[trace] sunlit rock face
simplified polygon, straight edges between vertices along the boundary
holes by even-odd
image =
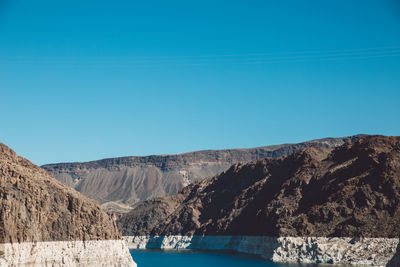
[[[120,239],[120,234],[115,224],[107,215],[96,202],[87,198],[63,183],[58,181],[49,173],[25,159],[16,155],[16,153],[0,142],[0,263],[8,265],[17,264],[27,264],[36,259],[35,264],[45,264],[40,260],[46,260],[47,256],[59,254],[63,256],[62,261],[54,259],[54,264],[75,263],[79,260],[84,261],[97,248],[111,247],[119,246],[121,252],[107,255],[119,262],[123,261],[132,265],[134,264],[125,245]],[[105,255],[109,252],[104,251]]]
[[[74,266],[78,267],[117,266],[125,266],[136,267],[136,264],[133,262],[125,241],[121,240],[98,240],[96,241],[61,241],[39,242],[33,242],[11,243],[0,244],[0,251],[3,251],[3,257],[0,257],[0,266],[29,266],[33,267],[48,266]]]

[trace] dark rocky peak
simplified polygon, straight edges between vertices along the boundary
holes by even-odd
[[[144,234],[161,235],[175,234],[182,235],[192,234],[201,235],[257,235],[280,236],[339,236],[382,237],[400,237],[400,209],[400,137],[367,136],[344,144],[336,149],[320,147],[313,147],[302,149],[288,156],[275,159],[263,159],[245,164],[236,164],[223,173],[187,187],[175,196],[159,199],[158,203],[152,202],[145,202],[118,221],[125,235],[140,235]],[[143,226],[143,217],[139,214],[141,209],[153,215],[151,226]]]
[[[385,153],[383,154],[400,152],[400,137],[394,136],[387,137],[385,136],[375,135],[377,136],[366,136],[360,139],[350,143],[347,143],[341,146],[336,148],[332,154],[332,160],[337,161],[345,161],[355,156],[362,157],[377,157],[380,153]]]

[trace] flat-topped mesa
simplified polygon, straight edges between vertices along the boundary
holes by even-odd
[[[52,175],[18,155],[4,144],[0,143],[0,238],[2,257],[0,257],[0,264],[17,264],[34,263],[38,265],[49,264],[61,265],[66,262],[79,264],[75,261],[80,259],[80,264],[91,264],[95,260],[110,258],[107,262],[114,264],[111,260],[115,260],[115,264],[124,263],[128,266],[135,266],[115,224],[107,215],[96,202],[85,197],[71,188],[55,179]],[[111,254],[105,251],[101,257],[96,259],[98,255],[97,248],[110,248]],[[114,253],[117,247],[121,252]],[[35,247],[44,249],[32,249]]]
[[[188,186],[174,196],[143,202],[132,211],[121,218],[118,222],[124,236],[147,236],[151,237],[186,236],[234,236],[295,237],[304,238],[308,237],[369,238],[400,238],[400,157],[400,137],[366,136],[356,141],[347,143],[337,148],[329,148],[313,147],[300,150],[288,156],[275,159],[264,159],[244,164],[235,164],[228,170],[216,176]],[[387,241],[395,247],[387,250],[394,253],[398,242]]]
[[[113,158],[81,163],[64,163],[44,165],[42,167],[53,174],[57,179],[66,183],[85,195],[100,202],[103,208],[114,215],[126,212],[142,201],[149,199],[176,194],[181,189],[191,183],[200,181],[207,177],[213,176],[228,169],[233,164],[240,162],[248,162],[267,157],[278,157],[288,155],[301,148],[312,146],[327,147],[336,147],[348,141],[359,139],[360,135],[341,138],[327,138],[295,144],[287,144],[246,149],[206,150],[174,155],[158,155],[139,157],[131,157]]]

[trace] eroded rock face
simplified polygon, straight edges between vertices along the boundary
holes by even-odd
[[[123,232],[126,236],[215,235],[267,236],[274,237],[285,236],[336,237],[377,237],[400,238],[400,167],[400,137],[368,136],[335,148],[309,147],[288,156],[276,159],[264,159],[245,164],[235,164],[228,170],[216,176],[188,186],[176,195],[143,202],[132,211],[121,218],[118,222]]]
[[[294,144],[289,144],[247,149],[215,150],[199,151],[176,155],[167,155],[140,157],[133,157],[113,158],[83,163],[61,163],[41,166],[53,174],[57,179],[66,183],[85,195],[100,202],[105,210],[109,211],[114,216],[118,217],[118,213],[123,213],[128,211],[138,203],[148,199],[176,194],[180,190],[191,183],[200,181],[205,178],[213,176],[226,170],[234,163],[252,161],[267,157],[279,157],[291,154],[298,149],[312,146],[325,147],[329,148],[338,146],[348,141],[357,139],[361,136],[354,136],[342,138],[329,138]]]
[[[184,249],[235,251],[242,253],[257,255],[274,262],[296,263],[313,264],[318,263],[329,264],[336,264],[342,266],[356,265],[377,266],[399,266],[399,263],[395,256],[397,246],[400,246],[398,238],[362,238],[340,237],[278,237],[256,236],[231,236],[227,235],[211,236],[158,236],[154,237],[148,236],[126,236],[124,237],[131,249]]]
[[[112,266],[119,267],[137,267],[133,261],[128,249],[124,240],[97,240],[95,241],[62,241],[40,242],[6,243],[0,245],[0,249],[3,253],[0,257],[0,266],[18,266],[41,267],[46,266],[59,267],[63,266],[74,267],[108,267]]]
[[[6,243],[48,241],[97,240],[120,239],[120,234],[114,222],[105,214],[97,203],[83,196],[63,183],[58,181],[49,173],[25,159],[16,155],[16,153],[0,142],[0,243]]]

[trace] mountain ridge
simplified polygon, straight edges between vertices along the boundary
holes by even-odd
[[[244,236],[337,237],[371,237],[400,238],[400,208],[400,137],[367,136],[335,148],[310,147],[302,149],[290,155],[275,159],[267,158],[247,163],[234,164],[230,169],[215,176],[187,186],[176,195],[142,202],[136,208],[119,219],[118,223],[125,236],[168,236],[175,235],[188,236],[239,235]]]
[[[47,164],[41,167],[53,174],[57,179],[71,186],[85,195],[100,202],[105,209],[111,213],[125,213],[142,201],[156,197],[172,195],[191,183],[212,176],[225,170],[237,162],[246,162],[267,157],[277,157],[293,153],[297,149],[314,145],[324,147],[334,147],[359,138],[364,135],[356,135],[342,138],[326,138],[313,140],[300,143],[268,146],[246,149],[204,150],[184,153],[182,154],[139,156],[111,158],[87,162]]]
[[[256,147],[244,148],[237,148],[215,149],[207,149],[197,150],[186,152],[181,153],[161,154],[153,154],[138,156],[130,156],[112,157],[108,157],[96,160],[82,161],[64,162],[48,163],[40,165],[40,167],[47,167],[63,165],[79,165],[92,164],[96,165],[96,163],[106,162],[127,161],[131,159],[142,159],[142,161],[136,161],[139,162],[145,162],[145,159],[159,159],[171,157],[176,157],[188,155],[198,153],[213,152],[228,151],[238,151],[259,150],[263,150],[265,149],[271,151],[284,147],[306,143],[318,142],[322,142],[326,141],[328,144],[330,141],[345,140],[350,140],[354,138],[359,138],[368,135],[364,134],[356,134],[352,135],[343,137],[330,137],[314,139],[307,141],[295,143],[285,143],[274,145],[260,146]]]

